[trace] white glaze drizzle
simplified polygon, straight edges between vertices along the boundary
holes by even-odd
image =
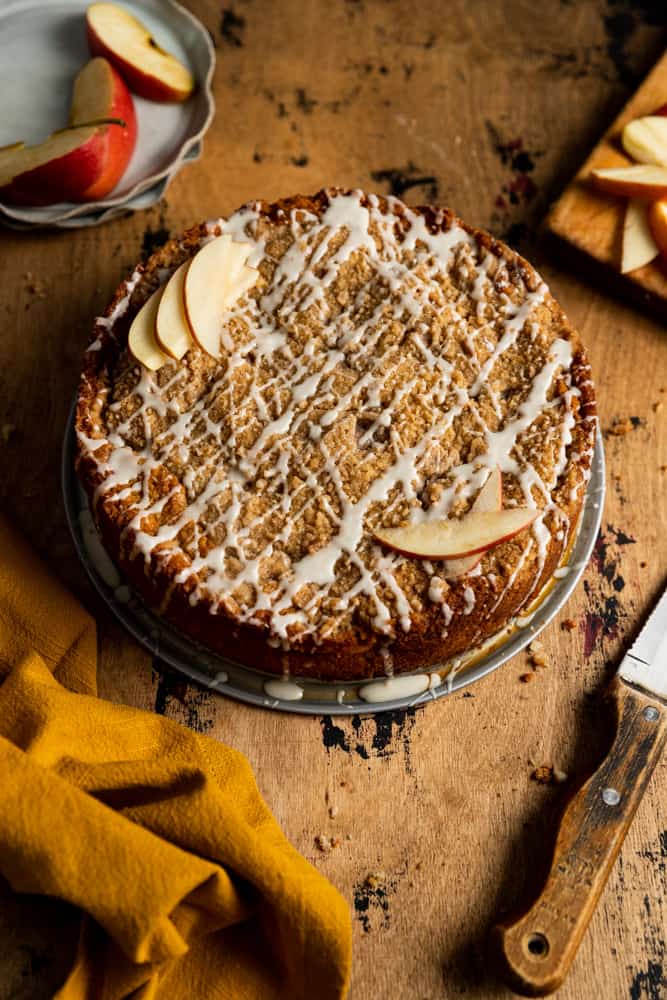
[[[480,258],[475,239],[457,225],[434,234],[421,216],[401,207],[407,226],[402,243],[394,238],[395,215],[382,213],[376,198],[363,205],[359,192],[333,198],[321,220],[304,212],[291,214],[292,245],[276,262],[269,287],[259,299],[245,298],[229,316],[251,318],[252,338],[240,348],[227,333],[223,338],[229,353],[207,395],[182,415],[171,410],[153,374],[144,370],[137,389],[148,444],[140,457],[124,443],[122,424],[108,439],[114,445],[94,499],[133,497],[135,513],[128,527],[136,533],[134,551],[148,560],[158,545],[170,544],[187,524],[194,523],[223,495],[230,500],[219,515],[225,529],[225,543],[194,557],[173,584],[201,574],[189,597],[193,605],[202,594],[223,601],[230,590],[248,583],[254,596],[236,607],[237,617],[250,623],[263,619],[287,649],[294,634],[315,632],[311,612],[337,576],[337,563],[344,556],[358,571],[358,580],[336,603],[342,613],[361,595],[374,606],[373,628],[392,639],[394,618],[406,633],[411,627],[412,607],[396,576],[405,558],[374,547],[362,556],[359,547],[368,535],[368,515],[378,503],[390,512],[402,500],[411,503],[411,520],[445,517],[456,500],[473,496],[494,466],[518,479],[526,505],[536,507],[536,492],[543,508],[532,529],[532,539],[488,614],[501,602],[533,547],[542,567],[551,535],[543,520],[549,510],[560,516],[560,534],[565,539],[564,517],[551,501],[551,492],[566,468],[575,419],[571,399],[580,392],[570,383],[571,347],[569,340],[556,339],[518,409],[494,431],[477,416],[484,446],[473,462],[457,466],[452,482],[426,510],[420,504],[424,459],[461,413],[473,411],[484,393],[498,415],[501,407],[492,387],[494,367],[514,344],[544,300],[547,290],[541,282],[518,305],[507,296],[498,329],[491,330],[487,305],[491,266],[504,267],[490,252]],[[259,385],[254,379],[241,409],[259,430],[250,448],[238,451],[236,465],[216,470],[217,456],[206,484],[198,492],[194,477],[183,477],[189,501],[182,516],[150,533],[141,529],[146,515],[163,511],[172,494],[150,503],[145,485],[160,461],[153,456],[166,442],[193,439],[195,434],[217,438],[221,429],[210,417],[207,404],[216,393],[231,393],[232,377],[252,351],[257,369],[262,357],[280,356],[284,361],[283,374]],[[293,504],[301,517],[314,502],[312,496],[300,510],[285,480],[300,465],[289,438],[309,418],[314,400],[325,405],[307,432],[323,458],[322,469],[304,480],[336,529],[328,543],[301,558],[270,594],[260,586],[260,562],[287,542],[289,524],[262,553],[249,551],[254,522],[243,524],[239,520],[244,482],[256,472],[257,462],[270,460],[267,474],[285,512]],[[421,395],[434,416],[430,429],[414,446],[405,447],[393,428],[395,410],[416,388],[417,378],[401,383],[388,403],[380,400],[378,370],[359,371],[349,390],[336,400],[330,390],[338,370],[361,352],[370,357],[385,327],[378,320],[382,309],[409,329],[409,340],[436,379]],[[273,312],[288,325],[296,310],[311,309],[326,317],[326,293],[342,265],[365,254],[371,257],[380,277],[399,297],[382,303],[363,323],[344,310],[326,330],[330,343],[318,368],[311,365],[308,351],[295,356]],[[429,328],[419,320],[436,276],[447,272],[453,256],[476,270],[471,296],[480,328],[472,327],[463,340],[477,374],[467,390],[452,381],[453,366],[428,343]],[[367,444],[380,429],[388,431],[392,460],[359,498],[348,497],[339,466],[346,453],[330,451],[326,433],[352,405],[370,410],[373,417],[359,442]],[[557,424],[556,459],[550,481],[544,483],[517,442],[541,415],[560,403],[563,411]],[[209,232],[222,230],[239,240],[255,242],[248,264],[256,267],[270,253],[258,233],[259,213],[252,205],[226,220],[209,223]],[[444,598],[447,589],[431,565],[427,599],[441,606],[446,630],[455,614]],[[140,274],[136,271],[111,316],[97,323],[109,330],[125,310]],[[226,546],[241,556],[241,568],[230,586],[224,563]],[[152,441],[148,413],[172,419],[167,433]],[[80,448],[94,452],[105,440],[79,434]],[[548,394],[557,375],[566,380],[566,392],[549,401]],[[463,615],[475,608],[475,590],[465,587]],[[226,444],[232,451],[243,425],[242,413]],[[315,593],[305,604],[297,599],[305,584],[314,585]],[[455,306],[451,309],[451,324],[463,324]],[[391,673],[391,655],[385,645],[387,672]],[[335,506],[321,486],[334,490]],[[583,474],[572,490],[583,488],[586,478]],[[402,257],[407,250],[414,255],[408,266]],[[480,349],[486,354],[481,365],[476,356]],[[388,499],[398,483],[399,496]],[[383,236],[380,252],[374,237]]]

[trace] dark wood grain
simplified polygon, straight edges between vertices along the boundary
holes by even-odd
[[[557,990],[562,984],[575,956],[648,783],[661,755],[667,736],[667,705],[616,678],[610,689],[617,709],[617,729],[612,747],[600,766],[569,803],[561,821],[550,872],[545,885],[537,900],[521,918],[496,929],[496,934],[510,983],[519,993],[529,996],[544,996]]]
[[[293,844],[341,889],[353,913],[354,961],[351,1000],[508,1000],[512,994],[486,959],[489,928],[521,898],[536,898],[567,790],[591,773],[612,739],[598,695],[655,598],[667,564],[667,420],[654,407],[667,397],[665,328],[602,290],[591,288],[577,268],[557,266],[538,230],[546,212],[664,49],[667,12],[659,3],[600,0],[535,4],[532,0],[446,0],[416,4],[370,0],[233,0],[184,0],[213,35],[218,59],[214,87],[218,110],[200,160],[182,170],[156,208],[94,229],[44,234],[0,232],[0,433],[0,499],[53,570],[97,616],[101,696],[164,714],[241,749],[253,766],[261,790]],[[605,437],[608,489],[600,540],[582,585],[542,636],[549,665],[534,672],[523,654],[470,689],[411,713],[327,720],[263,712],[203,691],[166,671],[125,634],[91,592],[67,534],[59,488],[60,445],[90,326],[137,259],[198,220],[230,212],[247,199],[309,193],[331,183],[401,194],[412,205],[435,199],[512,244],[538,265],[587,345],[595,376],[603,430],[619,422],[628,432]],[[663,1000],[667,995],[667,761],[660,761],[558,1000]],[[44,973],[11,951],[17,940],[0,920],[0,998],[41,996]],[[62,947],[38,913],[30,946],[39,956]],[[568,776],[562,785],[541,785],[530,778],[537,766],[554,764]],[[322,833],[337,845],[322,852],[314,840]],[[44,285],[44,298],[30,289],[35,279]]]

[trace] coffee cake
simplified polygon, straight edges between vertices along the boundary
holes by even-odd
[[[581,510],[592,459],[596,421],[589,364],[578,336],[534,269],[514,251],[441,208],[409,208],[397,199],[329,188],[313,196],[248,204],[228,218],[199,225],[161,248],[119,288],[85,356],[76,412],[77,468],[106,549],[139,595],[167,621],[212,649],[266,671],[332,679],[358,678],[419,669],[450,660],[495,634],[538,597],[569,550]],[[220,317],[221,356],[213,358],[194,345],[179,361],[170,359],[153,373],[137,363],[126,348],[130,322],[150,294],[209,240],[223,234],[250,245],[258,281]],[[466,516],[493,469],[501,469],[504,507],[533,507],[539,514],[529,529],[488,550],[472,570],[449,579],[447,564],[395,553],[375,541],[378,529]]]

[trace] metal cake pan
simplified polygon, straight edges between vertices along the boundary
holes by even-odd
[[[216,654],[181,633],[151,612],[123,581],[120,574],[104,550],[92,524],[86,496],[74,472],[74,407],[68,420],[62,455],[62,486],[67,520],[77,553],[94,587],[115,616],[142,646],[191,680],[219,693],[259,707],[300,714],[331,715],[363,715],[421,705],[466,687],[498,668],[527,646],[555,616],[574,590],[591,556],[601,523],[605,489],[605,466],[601,435],[597,433],[591,473],[577,535],[565,572],[559,571],[549,591],[534,612],[516,620],[504,634],[489,641],[484,650],[470,657],[471,665],[461,664],[456,673],[424,691],[369,702],[359,693],[370,684],[384,684],[382,680],[351,682],[337,684],[296,677],[290,678],[291,684],[281,689],[281,680]],[[428,672],[401,676],[424,678],[449,668],[444,664],[430,667]],[[292,684],[303,692],[297,701],[287,696],[296,694]]]

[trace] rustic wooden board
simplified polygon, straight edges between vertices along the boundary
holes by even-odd
[[[158,209],[92,230],[49,234],[0,234],[0,432],[0,499],[50,565],[96,615],[99,623],[101,692],[111,699],[164,713],[246,752],[262,790],[293,843],[339,887],[352,908],[354,932],[353,1000],[383,998],[507,1000],[512,994],[497,980],[486,957],[487,928],[537,885],[568,789],[584,778],[610,738],[598,692],[664,581],[667,564],[667,435],[661,402],[667,395],[667,345],[662,327],[555,267],[534,233],[550,202],[664,48],[665,17],[656,6],[591,0],[536,6],[527,0],[403,4],[376,0],[284,0],[281,5],[241,0],[223,10],[217,0],[188,0],[219,46],[215,90],[219,110],[201,161],[183,171]],[[531,671],[523,654],[473,688],[420,710],[345,720],[291,717],[250,709],[186,683],[128,639],[91,592],[68,539],[59,492],[60,441],[92,317],[143,251],[196,220],[230,211],[246,199],[312,191],[328,181],[399,193],[412,203],[438,199],[518,246],[538,264],[588,345],[598,384],[602,425],[623,432],[606,437],[609,493],[598,548],[581,587],[543,637],[550,665],[525,684],[519,676]],[[667,994],[667,761],[660,763],[559,1000],[662,1000]],[[0,900],[0,999],[47,997],[62,971],[64,915],[15,900]],[[554,763],[570,776],[564,785],[541,785],[530,779],[535,766]],[[339,845],[322,853],[314,841],[322,833]]]
[[[623,128],[632,119],[651,114],[667,102],[667,53],[665,53],[597,144],[581,168],[551,210],[547,219],[547,227],[557,236],[611,270],[608,280],[617,282],[619,289],[635,286],[635,290],[647,294],[647,303],[662,307],[663,315],[667,304],[667,274],[664,260],[659,258],[625,276],[619,273],[623,222],[627,200],[596,192],[590,181],[591,171],[598,168],[629,165],[635,162],[623,152],[619,139]]]

